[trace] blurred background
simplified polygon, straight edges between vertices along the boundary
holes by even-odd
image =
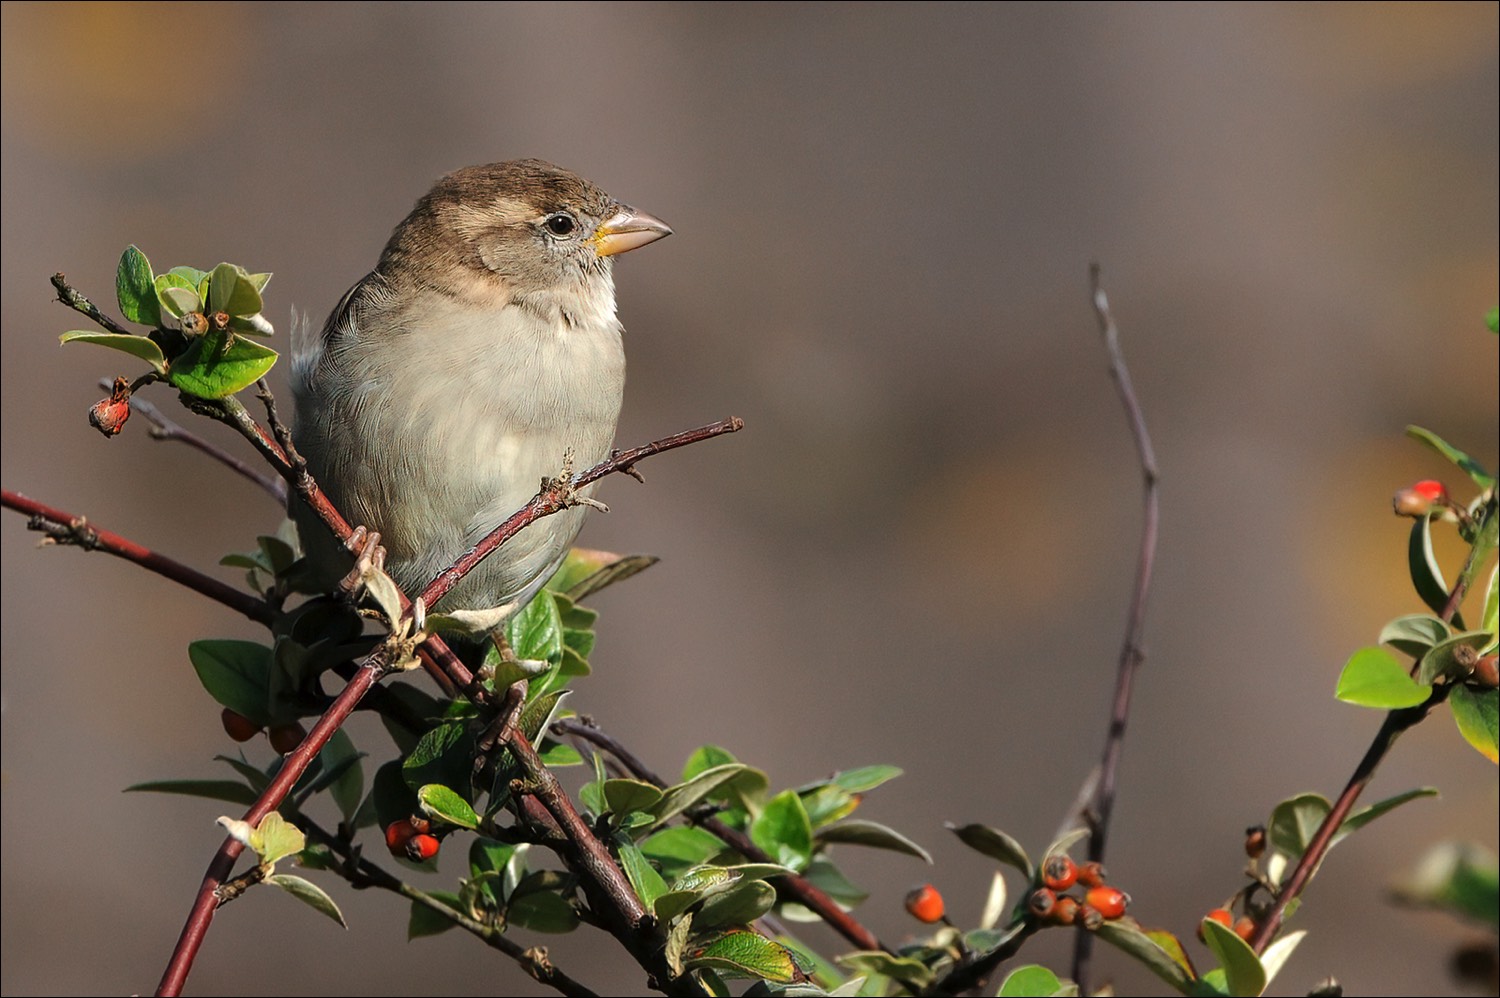
[[[438,175],[462,165],[532,155],[556,161],[673,224],[677,234],[616,268],[630,363],[622,445],[736,414],[746,431],[650,462],[645,485],[612,479],[583,543],[663,557],[652,571],[604,595],[596,670],[571,701],[667,774],[705,741],[724,745],[786,787],[869,762],[906,770],[860,810],[928,846],[939,863],[843,848],[847,871],[874,892],[862,916],[895,944],[916,929],[899,904],[909,885],[931,879],[961,925],[977,920],[992,865],[944,832],[942,822],[988,822],[1042,851],[1099,752],[1139,535],[1139,472],[1087,299],[1087,266],[1100,261],[1163,471],[1160,563],[1107,866],[1141,920],[1183,933],[1240,885],[1242,830],[1296,791],[1338,792],[1380,721],[1331,697],[1339,666],[1392,616],[1420,609],[1404,577],[1407,524],[1390,515],[1389,494],[1418,477],[1466,483],[1401,431],[1422,423],[1495,467],[1496,345],[1481,320],[1497,297],[1497,14],[1495,4],[1280,5],[5,4],[3,10],[3,483],[237,582],[238,571],[211,567],[280,522],[273,503],[185,447],[150,441],[143,419],[107,443],[85,421],[98,378],[138,372],[126,356],[55,340],[84,321],[51,300],[53,271],[107,303],[120,250],[137,242],[160,268],[231,261],[274,273],[267,314],[284,335],[293,306],[320,318],[375,261],[386,235]],[[211,756],[233,750],[184,652],[196,637],[257,637],[256,628],[185,590],[110,557],[47,548],[11,513],[3,517],[3,992],[127,993],[153,990],[219,833],[214,802],[119,792],[138,780],[228,775]],[[1295,995],[1331,974],[1355,993],[1463,993],[1446,969],[1454,945],[1483,937],[1445,916],[1392,909],[1387,885],[1441,838],[1496,843],[1496,769],[1460,741],[1445,711],[1400,742],[1371,799],[1429,783],[1442,789],[1339,846],[1293,925],[1312,931],[1276,988]],[[406,905],[314,873],[350,916],[349,933],[274,892],[260,890],[221,912],[188,986],[196,993],[531,993],[519,970],[459,933],[405,943]],[[593,932],[543,942],[561,966],[609,993],[644,993],[642,974]],[[1097,972],[1127,994],[1164,988],[1114,952],[1100,951]],[[1024,955],[1066,968],[1067,939],[1043,937]],[[455,849],[424,887],[451,888],[463,860]],[[388,751],[365,717],[355,740]]]

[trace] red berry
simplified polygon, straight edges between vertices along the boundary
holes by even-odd
[[[1050,919],[1053,924],[1066,926],[1075,924],[1081,905],[1075,898],[1066,895],[1058,898]]]
[[[279,754],[284,756],[295,750],[302,742],[306,735],[306,731],[299,722],[292,722],[288,724],[278,725],[270,728],[268,735],[271,746]]]
[[[1232,928],[1233,922],[1233,915],[1229,910],[1222,908],[1216,908],[1206,914],[1203,920],[1210,920],[1218,923],[1227,928]],[[1200,921],[1197,931],[1199,940],[1206,943],[1205,931]]]
[[[918,920],[925,923],[935,923],[944,919],[945,909],[944,900],[939,892],[930,884],[923,884],[914,888],[906,895],[904,903],[908,913]]]
[[[1242,916],[1233,924],[1233,931],[1243,940],[1248,943],[1252,940],[1256,933],[1258,926],[1254,919],[1247,916]]]
[[[1049,918],[1057,902],[1057,895],[1049,889],[1042,887],[1031,892],[1027,899],[1027,907],[1030,913],[1038,919],[1045,920]]]
[[[1042,868],[1043,882],[1046,887],[1056,892],[1066,891],[1074,885],[1078,878],[1078,869],[1070,858],[1063,854],[1055,854],[1047,857]]]
[[[1397,515],[1415,517],[1426,515],[1435,506],[1447,506],[1452,504],[1444,484],[1435,480],[1422,480],[1396,492],[1392,500],[1393,510]]]
[[[1447,496],[1447,490],[1441,482],[1436,480],[1421,480],[1411,486],[1412,490],[1430,501],[1435,502]]]
[[[89,410],[89,422],[108,438],[118,434],[129,417],[131,392],[127,381],[123,378],[117,377],[114,382],[110,397],[99,401]]]
[[[1500,685],[1500,665],[1497,665],[1497,654],[1493,653],[1477,659],[1469,680],[1473,685],[1490,688]]]
[[[1107,920],[1117,919],[1123,915],[1130,900],[1128,895],[1118,889],[1105,885],[1089,889],[1086,895],[1086,904],[1097,910]]]
[[[414,861],[421,862],[433,858],[439,851],[440,843],[437,838],[429,834],[414,834],[406,846],[406,856]]]
[[[405,857],[408,843],[417,833],[410,822],[406,820],[392,822],[385,830],[385,839],[388,849],[394,856]]]
[[[1080,866],[1077,873],[1077,882],[1086,888],[1099,887],[1105,883],[1105,871],[1100,863],[1091,861]]]
[[[262,726],[255,723],[248,718],[227,707],[221,713],[221,722],[226,733],[236,742],[247,742],[263,730]]]

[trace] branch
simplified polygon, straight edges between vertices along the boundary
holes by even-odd
[[[1142,409],[1135,394],[1120,344],[1117,328],[1100,277],[1100,267],[1095,263],[1090,270],[1092,300],[1110,359],[1110,371],[1130,426],[1140,462],[1144,491],[1144,519],[1128,621],[1117,666],[1116,682],[1108,730],[1095,788],[1082,815],[1090,830],[1087,854],[1092,861],[1102,861],[1117,788],[1118,767],[1121,758],[1135,675],[1145,657],[1142,643],[1147,601],[1155,560],[1159,515],[1156,459]],[[1084,994],[1089,990],[1086,979],[1094,935],[1081,927],[1076,933],[1072,977]]]
[[[136,335],[111,317],[103,313],[86,297],[71,286],[64,275],[60,272],[53,275],[50,280],[57,292],[57,298],[63,304],[85,315],[101,327],[112,333],[123,335]]]
[[[154,440],[176,440],[194,448],[252,482],[272,496],[282,508],[286,505],[287,487],[282,479],[267,476],[234,455],[169,418],[155,405],[138,394],[132,394],[130,401],[131,408],[138,412],[152,424],[149,434]],[[101,380],[100,385],[107,390],[111,387],[107,380]]]
[[[1427,701],[1422,704],[1389,712],[1344,789],[1315,833],[1292,873],[1276,896],[1275,903],[1261,921],[1251,943],[1257,954],[1262,953],[1280,928],[1286,909],[1304,890],[1330,847],[1334,837],[1399,735],[1422,720],[1436,707],[1446,700],[1452,689],[1451,682],[1435,686]],[[1463,598],[1477,549],[1471,545],[1465,564],[1449,594],[1441,618],[1445,623],[1451,621]],[[1485,518],[1497,515],[1496,500],[1493,496],[1483,509]]]
[[[274,619],[274,610],[262,600],[114,533],[91,526],[86,519],[32,500],[18,493],[6,489],[3,493],[3,506],[29,515],[28,528],[48,534],[43,543],[72,544],[87,550],[100,550],[132,562],[196,591],[259,623],[269,625]]]
[[[772,878],[781,891],[816,913],[832,928],[860,950],[894,952],[828,895],[799,874]],[[617,740],[596,727],[570,719],[553,722],[554,730],[585,740],[609,752],[636,777],[664,789],[667,783]],[[775,859],[758,847],[748,835],[713,817],[701,817],[688,813],[688,819],[716,836],[751,862],[774,863]]]
[[[512,731],[506,743],[527,766],[527,753],[542,774],[534,791],[580,850],[580,860],[596,884],[607,885],[624,923],[619,936],[646,966],[651,956],[640,944],[635,930],[645,913],[622,874],[583,823],[550,772],[543,767],[519,731]],[[624,471],[647,456],[743,427],[739,419],[731,419],[697,430],[680,433],[615,456],[566,484],[547,483],[532,501],[477,547],[437,577],[450,580],[444,594],[481,560],[526,525],[575,503],[574,490],[614,471]],[[309,765],[366,694],[387,672],[388,645],[383,645],[367,658],[299,746],[285,758],[280,770],[242,819],[253,826],[281,803]],[[179,995],[221,898],[219,891],[244,845],[227,837],[211,862],[156,994]],[[304,488],[322,494],[304,467],[299,474],[280,443],[270,437],[237,401],[230,397],[197,409],[229,423],[253,442],[305,498]],[[348,525],[330,503],[331,528],[349,533]],[[453,655],[438,638],[429,635],[423,647]],[[403,613],[398,626],[410,624],[414,608],[403,596]],[[585,848],[590,839],[603,855],[603,864]],[[629,899],[619,893],[613,879],[623,883]],[[453,663],[468,673],[454,657]]]

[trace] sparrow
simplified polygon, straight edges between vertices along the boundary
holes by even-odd
[[[373,271],[347,291],[316,337],[306,336],[293,350],[294,441],[321,487],[349,522],[380,532],[387,572],[410,596],[521,507],[569,461],[582,470],[609,456],[623,397],[625,360],[612,273],[612,257],[672,234],[666,223],[616,201],[580,176],[540,160],[527,159],[470,167],[443,176],[396,228]],[[436,608],[487,611],[524,606],[560,565],[581,527],[586,508],[579,505],[534,522],[483,561]],[[338,548],[326,528],[303,508],[294,512],[310,557],[327,562]]]

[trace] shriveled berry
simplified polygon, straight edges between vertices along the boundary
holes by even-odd
[[[1227,928],[1232,928],[1234,917],[1229,910],[1222,908],[1216,908],[1206,914],[1203,920],[1210,920],[1218,923]],[[1206,943],[1206,935],[1201,920],[1197,930],[1199,940]]]
[[[1043,865],[1043,882],[1046,887],[1056,892],[1065,891],[1072,887],[1077,880],[1078,870],[1073,861],[1066,854],[1055,854],[1047,857]]]
[[[1077,880],[1078,884],[1086,888],[1090,888],[1100,886],[1105,883],[1106,874],[1101,864],[1095,861],[1091,861],[1078,866]]]
[[[388,849],[394,856],[405,857],[408,843],[417,833],[410,822],[405,819],[391,823],[385,830],[385,839]]]
[[[1096,931],[1105,923],[1105,918],[1099,910],[1087,903],[1083,903],[1078,906],[1077,915],[1077,922],[1083,926],[1087,931]]]
[[[939,892],[930,884],[922,884],[908,892],[904,902],[906,910],[916,919],[925,923],[937,923],[943,919],[945,912],[944,900]]]
[[[1116,888],[1105,885],[1088,889],[1085,899],[1086,904],[1097,910],[1107,920],[1117,919],[1123,915],[1130,900],[1129,896]]]
[[[418,862],[426,861],[437,855],[441,844],[437,838],[429,834],[414,834],[406,845],[406,854],[408,858]]]
[[[109,438],[118,434],[129,417],[131,391],[128,383],[123,377],[117,377],[114,382],[110,396],[94,404],[89,411],[89,423]]]
[[[284,756],[295,750],[302,742],[306,735],[306,731],[299,722],[292,722],[287,724],[275,726],[269,729],[268,736],[272,748],[279,754]]]
[[[1036,889],[1029,894],[1027,900],[1028,911],[1035,917],[1042,920],[1049,918],[1057,902],[1057,896],[1052,890],[1044,887]]]
[[[1247,856],[1251,859],[1258,859],[1264,854],[1267,842],[1266,830],[1263,825],[1255,825],[1246,829],[1244,847]]]
[[[432,828],[431,822],[425,817],[413,814],[408,821],[415,831],[419,833],[427,833],[431,832]]]
[[[1074,897],[1064,895],[1057,898],[1050,920],[1054,924],[1066,926],[1073,925],[1077,918],[1080,904]]]

